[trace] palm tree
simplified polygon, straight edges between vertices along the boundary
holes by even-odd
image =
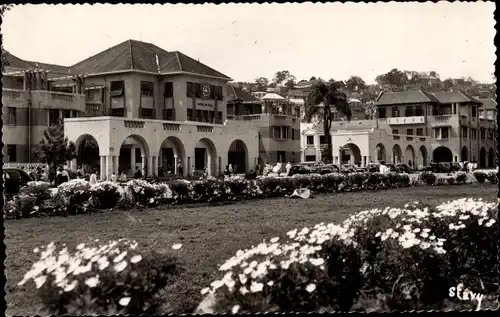
[[[352,114],[346,94],[340,91],[338,83],[334,81],[327,83],[320,81],[314,84],[307,98],[305,105],[305,112],[304,121],[310,123],[314,116],[319,116],[323,124],[324,133],[327,144],[327,153],[323,156],[327,163],[331,163],[333,161],[331,136],[330,133],[331,125],[334,118],[334,110],[335,110],[349,121],[351,120]]]

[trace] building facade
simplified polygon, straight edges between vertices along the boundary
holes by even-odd
[[[384,161],[394,163],[409,163],[418,168],[426,166],[431,162],[445,162],[476,161],[481,168],[492,168],[497,166],[496,141],[496,102],[492,100],[478,100],[460,92],[440,92],[430,93],[423,91],[408,91],[404,92],[381,93],[377,100],[377,118],[373,120],[355,120],[348,122],[337,121],[333,122],[331,131],[335,162],[365,165],[370,162]],[[326,146],[321,125],[303,130],[302,155],[304,160],[318,160],[322,147]]]
[[[89,140],[98,147],[95,159],[100,167],[101,179],[109,178],[112,173],[123,171],[131,174],[137,167],[149,175],[158,173],[160,167],[169,167],[172,171],[187,176],[207,168],[209,174],[220,174],[229,163],[237,167],[237,172],[245,172],[255,168],[259,154],[258,129],[249,121],[227,120],[227,84],[231,78],[179,52],[168,52],[152,44],[128,40],[66,69],[72,74],[85,74],[76,80],[70,76],[60,78],[62,82],[48,88],[47,94],[54,94],[54,89],[72,91],[71,98],[79,100],[58,112],[64,119],[65,135],[76,144],[79,154],[83,144]],[[15,139],[15,131],[4,130],[4,141],[6,147],[15,142],[27,144]],[[27,102],[21,100],[15,105],[8,99],[3,102],[16,108],[27,107]],[[47,125],[44,121],[40,126],[39,137]],[[76,111],[67,116],[63,110],[67,109]],[[48,102],[39,106],[46,109],[51,107]],[[78,163],[75,159],[70,166],[75,168]]]

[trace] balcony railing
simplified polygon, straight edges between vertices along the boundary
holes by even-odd
[[[425,120],[424,116],[412,116],[410,117],[396,117],[388,118],[388,121],[387,121],[389,125],[408,124],[422,124],[426,121]]]
[[[433,119],[437,121],[449,121],[449,119],[453,116],[451,115],[435,115],[437,116],[432,116]]]
[[[141,129],[144,128],[145,122],[143,121],[137,121],[129,120],[125,120],[124,122],[124,126],[127,128],[137,128]]]
[[[197,127],[197,131],[199,132],[208,133],[213,133],[213,127],[211,126],[202,126],[198,125]]]
[[[35,103],[44,108],[62,109],[84,111],[85,107],[85,95],[58,92],[54,91],[39,90],[27,91],[28,90],[10,89],[4,88],[2,91],[2,98],[7,101],[27,102],[29,97]]]
[[[8,89],[4,88],[3,90],[2,88],[2,96],[7,100],[20,100],[26,98],[26,94],[27,92],[23,90]]]
[[[91,117],[104,116],[104,109],[102,109],[102,105],[100,104],[89,104],[87,103],[85,107],[85,117]]]

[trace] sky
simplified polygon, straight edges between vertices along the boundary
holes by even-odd
[[[6,13],[1,27],[4,38],[4,48],[21,59],[70,66],[99,52],[129,39],[152,43],[166,50],[179,51],[239,81],[251,82],[261,76],[271,79],[277,71],[287,70],[299,80],[314,76],[326,79],[345,80],[354,75],[359,76],[369,83],[373,83],[376,76],[387,72],[394,68],[418,71],[437,71],[442,79],[449,78],[470,77],[481,82],[493,82],[495,55],[494,2],[455,3],[391,3],[268,4],[178,5],[28,5],[16,6]]]

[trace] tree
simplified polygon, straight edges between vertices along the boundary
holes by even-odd
[[[74,142],[68,142],[68,139],[64,137],[64,129],[63,122],[59,121],[57,124],[49,127],[44,131],[44,137],[37,146],[33,149],[33,155],[42,162],[48,164],[54,173],[55,176],[58,167],[64,166],[66,162],[76,157],[76,148]]]
[[[367,87],[367,86],[364,80],[358,76],[352,76],[347,80],[346,85],[346,87],[349,92],[360,92],[364,91]]]
[[[289,71],[285,70],[281,71],[279,71],[276,73],[274,78],[273,81],[275,84],[280,85],[289,81],[292,80],[295,82],[296,78],[295,76],[291,75]]]
[[[327,147],[325,158],[327,162],[332,162],[333,157],[332,152],[332,145],[330,131],[332,122],[334,118],[334,110],[335,110],[350,121],[352,114],[346,94],[340,91],[336,82],[326,83],[323,80],[314,84],[307,98],[305,105],[305,113],[304,120],[310,123],[313,118],[318,115],[323,124],[323,128]]]
[[[1,50],[1,68],[2,74],[5,70],[5,67],[9,65],[7,57],[9,53],[4,49],[3,44],[3,40],[0,48]],[[3,17],[5,12],[11,9],[13,5],[12,4],[8,4],[6,5],[1,5],[0,8],[0,18],[3,23]]]
[[[313,76],[308,80],[310,81],[314,81],[317,79],[315,78],[317,77]]]
[[[265,91],[268,86],[269,82],[269,80],[267,78],[263,77],[259,77],[255,79],[255,82],[259,91]]]
[[[375,80],[380,85],[386,84],[395,85],[398,87],[402,86],[408,82],[408,79],[406,75],[401,71],[395,68],[396,69],[393,69],[389,72],[388,73],[377,76]]]

